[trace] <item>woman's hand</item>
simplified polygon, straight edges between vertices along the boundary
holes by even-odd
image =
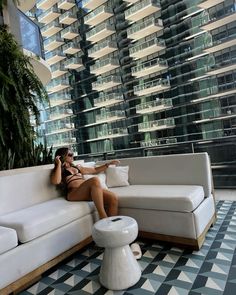
[[[61,166],[62,164],[61,159],[60,161],[61,156],[57,156],[56,158],[55,156],[54,162],[56,166]]]
[[[110,165],[116,165],[116,166],[120,164],[120,161],[118,160],[113,160],[108,163],[107,162],[108,167]]]

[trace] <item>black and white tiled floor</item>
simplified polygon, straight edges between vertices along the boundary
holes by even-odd
[[[81,251],[75,254],[58,266],[45,274],[41,281],[32,286],[28,289],[20,293],[20,295],[29,295],[33,294],[46,295],[62,295],[66,294],[75,295],[86,295],[91,294],[100,295],[104,294],[109,295],[150,295],[154,294],[163,295],[183,295],[187,294],[192,295],[204,294],[215,295],[236,295],[236,202],[228,201],[219,201],[217,204],[217,214],[218,218],[214,227],[209,230],[205,242],[200,251],[191,251],[178,248],[152,241],[142,240],[138,241],[141,247],[143,255],[139,263],[142,269],[142,276],[139,282],[134,286],[126,290],[118,291],[114,291],[108,290],[101,286],[98,279],[99,270],[101,263],[103,251],[93,244]]]

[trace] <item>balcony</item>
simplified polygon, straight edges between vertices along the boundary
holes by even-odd
[[[57,33],[62,30],[62,26],[60,25],[58,20],[56,20],[51,23],[45,26],[41,29],[42,36],[47,37],[51,37],[51,36],[56,34]]]
[[[45,54],[45,58],[50,65],[54,64],[66,58],[66,57],[62,52],[61,50],[55,50],[57,51],[52,51]]]
[[[122,94],[118,93],[111,93],[107,94],[103,93],[103,94],[100,93],[98,98],[94,99],[94,105],[97,107],[102,107],[109,106],[114,104],[119,103],[124,101],[123,96]]]
[[[90,67],[90,72],[93,74],[100,75],[107,72],[114,70],[114,69],[119,67],[119,63],[118,59],[114,58],[106,58],[105,60],[101,60],[101,59],[96,61],[95,64]]]
[[[112,138],[121,137],[128,135],[128,131],[127,128],[116,128],[112,129],[106,129],[99,131],[97,131],[97,137],[95,139],[87,140],[89,141],[93,141],[100,140],[108,138]]]
[[[70,84],[68,79],[55,79],[51,81],[46,88],[48,92],[52,93],[61,91],[62,90],[66,89],[70,87]]]
[[[234,21],[235,21],[235,17],[236,7],[234,6],[233,5],[229,11],[229,7],[225,7],[225,11],[222,11],[222,8],[216,9],[216,13],[215,14],[211,14],[207,13],[206,14],[202,19],[201,29],[208,31],[210,31],[225,25]],[[220,16],[218,18],[217,12],[218,12]]]
[[[150,101],[143,103],[142,103],[136,106],[136,112],[140,114],[151,113],[158,111],[166,110],[167,109],[172,107],[172,100],[170,99],[161,99],[159,100],[154,101]]]
[[[76,43],[72,41],[72,42],[67,43],[62,46],[62,49],[64,54],[68,54],[72,55],[80,51],[81,50],[80,45],[81,44]]]
[[[57,4],[59,9],[68,10],[75,6],[76,4],[74,0],[59,0]]]
[[[106,0],[83,0],[82,5],[83,8],[88,9],[94,9],[103,4],[108,1]]]
[[[150,55],[157,52],[165,49],[165,41],[161,39],[154,38],[154,39],[140,43],[139,42],[129,49],[130,55],[132,57],[136,59],[139,59],[148,55]]]
[[[37,8],[43,10],[47,10],[57,3],[58,0],[49,0],[51,1],[45,0],[40,0],[42,1],[37,1]]]
[[[69,25],[73,23],[77,20],[77,16],[76,13],[70,12],[72,11],[68,11],[66,12],[59,17],[59,22],[63,24]]]
[[[61,15],[57,7],[55,6],[51,7],[51,8],[47,10],[38,17],[38,21],[41,23],[47,24],[51,22],[57,18]]]
[[[204,52],[211,53],[213,53],[236,45],[236,34],[232,34],[231,36],[226,36],[226,37],[219,40],[213,40],[209,47],[204,49]]]
[[[111,7],[104,5],[101,6],[94,10],[84,17],[84,23],[91,26],[94,26],[104,21],[113,15],[113,11]]]
[[[53,107],[65,104],[65,103],[69,104],[67,103],[72,103],[71,96],[71,94],[69,92],[63,91],[62,92],[50,94],[49,97],[51,107]]]
[[[220,3],[224,2],[224,0],[202,0],[204,1],[200,1],[202,2],[196,5],[199,7],[205,9],[207,9],[216,5]]]
[[[71,117],[69,116],[73,115],[73,111],[70,109],[60,109],[53,113],[52,111],[49,116],[49,120],[46,121],[49,121],[60,120],[66,118]]]
[[[71,58],[66,60],[64,64],[65,68],[68,69],[73,69],[75,70],[83,66],[82,59],[78,57],[73,57]]]
[[[35,5],[37,1],[35,0],[18,0],[18,2],[16,2],[17,6],[22,12],[26,12],[32,9]]]
[[[68,26],[68,27],[62,30],[61,33],[61,37],[65,39],[69,39],[69,40],[73,39],[78,36],[79,36],[78,30],[79,29],[71,26]]]
[[[51,37],[46,39],[44,42],[44,49],[48,51],[51,51],[59,47],[63,44],[64,44],[64,40],[61,38],[60,33],[57,34]]]
[[[210,66],[207,66],[207,75],[209,76],[213,76],[217,75],[231,71],[232,71],[236,70],[236,65],[235,60],[226,60],[222,62],[221,63]]]
[[[97,81],[92,83],[92,88],[95,90],[99,91],[103,91],[103,90],[111,88],[121,84],[121,80],[120,76],[109,75],[111,76],[103,77],[99,77]]]
[[[162,30],[163,28],[163,23],[161,19],[159,19],[151,18],[141,23],[132,25],[127,31],[127,34],[128,38],[138,40],[154,33]]]
[[[140,0],[123,0],[126,2],[133,4],[139,1]]]
[[[113,52],[117,50],[117,46],[115,42],[106,40],[106,41],[100,43],[95,45],[91,48],[88,51],[88,56],[94,58],[101,58],[103,56]]]
[[[56,78],[65,74],[68,72],[65,68],[61,63],[58,63],[58,64],[51,66],[52,76],[52,78]]]
[[[100,124],[101,123],[105,123],[113,121],[120,120],[125,118],[125,111],[124,111],[118,110],[120,111],[115,111],[107,112],[97,115],[96,116],[96,122]]]
[[[142,0],[144,1],[140,1],[125,11],[125,18],[128,20],[133,21],[137,21],[146,17],[149,15],[161,10],[160,1],[158,0]]]
[[[153,139],[146,141],[148,140],[142,141],[140,142],[142,147],[151,147],[158,146],[164,144],[173,144],[177,143],[177,138],[173,137],[172,138],[168,138],[164,139],[166,138],[158,139]]]
[[[138,96],[146,95],[148,94],[161,92],[166,90],[170,88],[170,85],[169,80],[165,79],[159,79],[155,80],[146,82],[140,83],[140,85],[134,86],[134,94],[136,94]]]
[[[134,76],[138,78],[141,77],[152,74],[153,73],[163,71],[167,69],[168,67],[167,61],[163,59],[159,58],[158,58],[145,62],[141,63],[136,66],[131,68],[132,74]]]
[[[49,82],[50,82],[52,76],[50,67],[48,63],[42,58],[34,53],[26,49],[23,49],[24,54],[30,57],[30,62],[33,68],[35,73],[41,81],[43,85],[45,85]]]
[[[140,123],[138,125],[138,131],[140,132],[144,132],[155,131],[165,129],[174,128],[175,126],[175,122],[174,118],[168,118],[164,119],[152,121]]]
[[[108,23],[102,23],[88,32],[86,34],[86,39],[89,41],[94,42],[92,43],[97,42],[115,33],[115,29],[114,26],[113,26]]]

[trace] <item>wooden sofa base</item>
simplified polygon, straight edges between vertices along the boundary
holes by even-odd
[[[181,237],[166,235],[148,232],[143,231],[139,231],[139,237],[148,239],[157,240],[165,242],[169,242],[174,245],[182,247],[189,248],[195,250],[199,250],[203,244],[207,233],[210,227],[213,226],[216,220],[216,215],[214,214],[202,233],[197,239],[193,239]]]
[[[0,290],[0,295],[16,294],[25,289],[39,280],[44,272],[48,270],[71,255],[83,248],[92,242],[92,237],[88,237],[70,249],[64,252],[53,259],[44,264],[26,275],[16,281],[4,288]]]

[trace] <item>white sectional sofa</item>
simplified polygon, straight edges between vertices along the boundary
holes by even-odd
[[[18,169],[0,172],[0,294],[8,294],[23,287],[39,278],[42,273],[62,260],[91,242],[91,232],[93,224],[98,218],[93,203],[89,202],[67,202],[49,182],[49,177],[52,165],[38,167]],[[137,220],[141,236],[166,241],[172,242],[197,249],[201,247],[208,229],[215,221],[215,207],[209,158],[206,153],[177,155],[153,157],[122,159],[120,166],[129,165],[129,186],[111,187],[112,191],[116,192],[119,198],[119,214],[131,216]]]

